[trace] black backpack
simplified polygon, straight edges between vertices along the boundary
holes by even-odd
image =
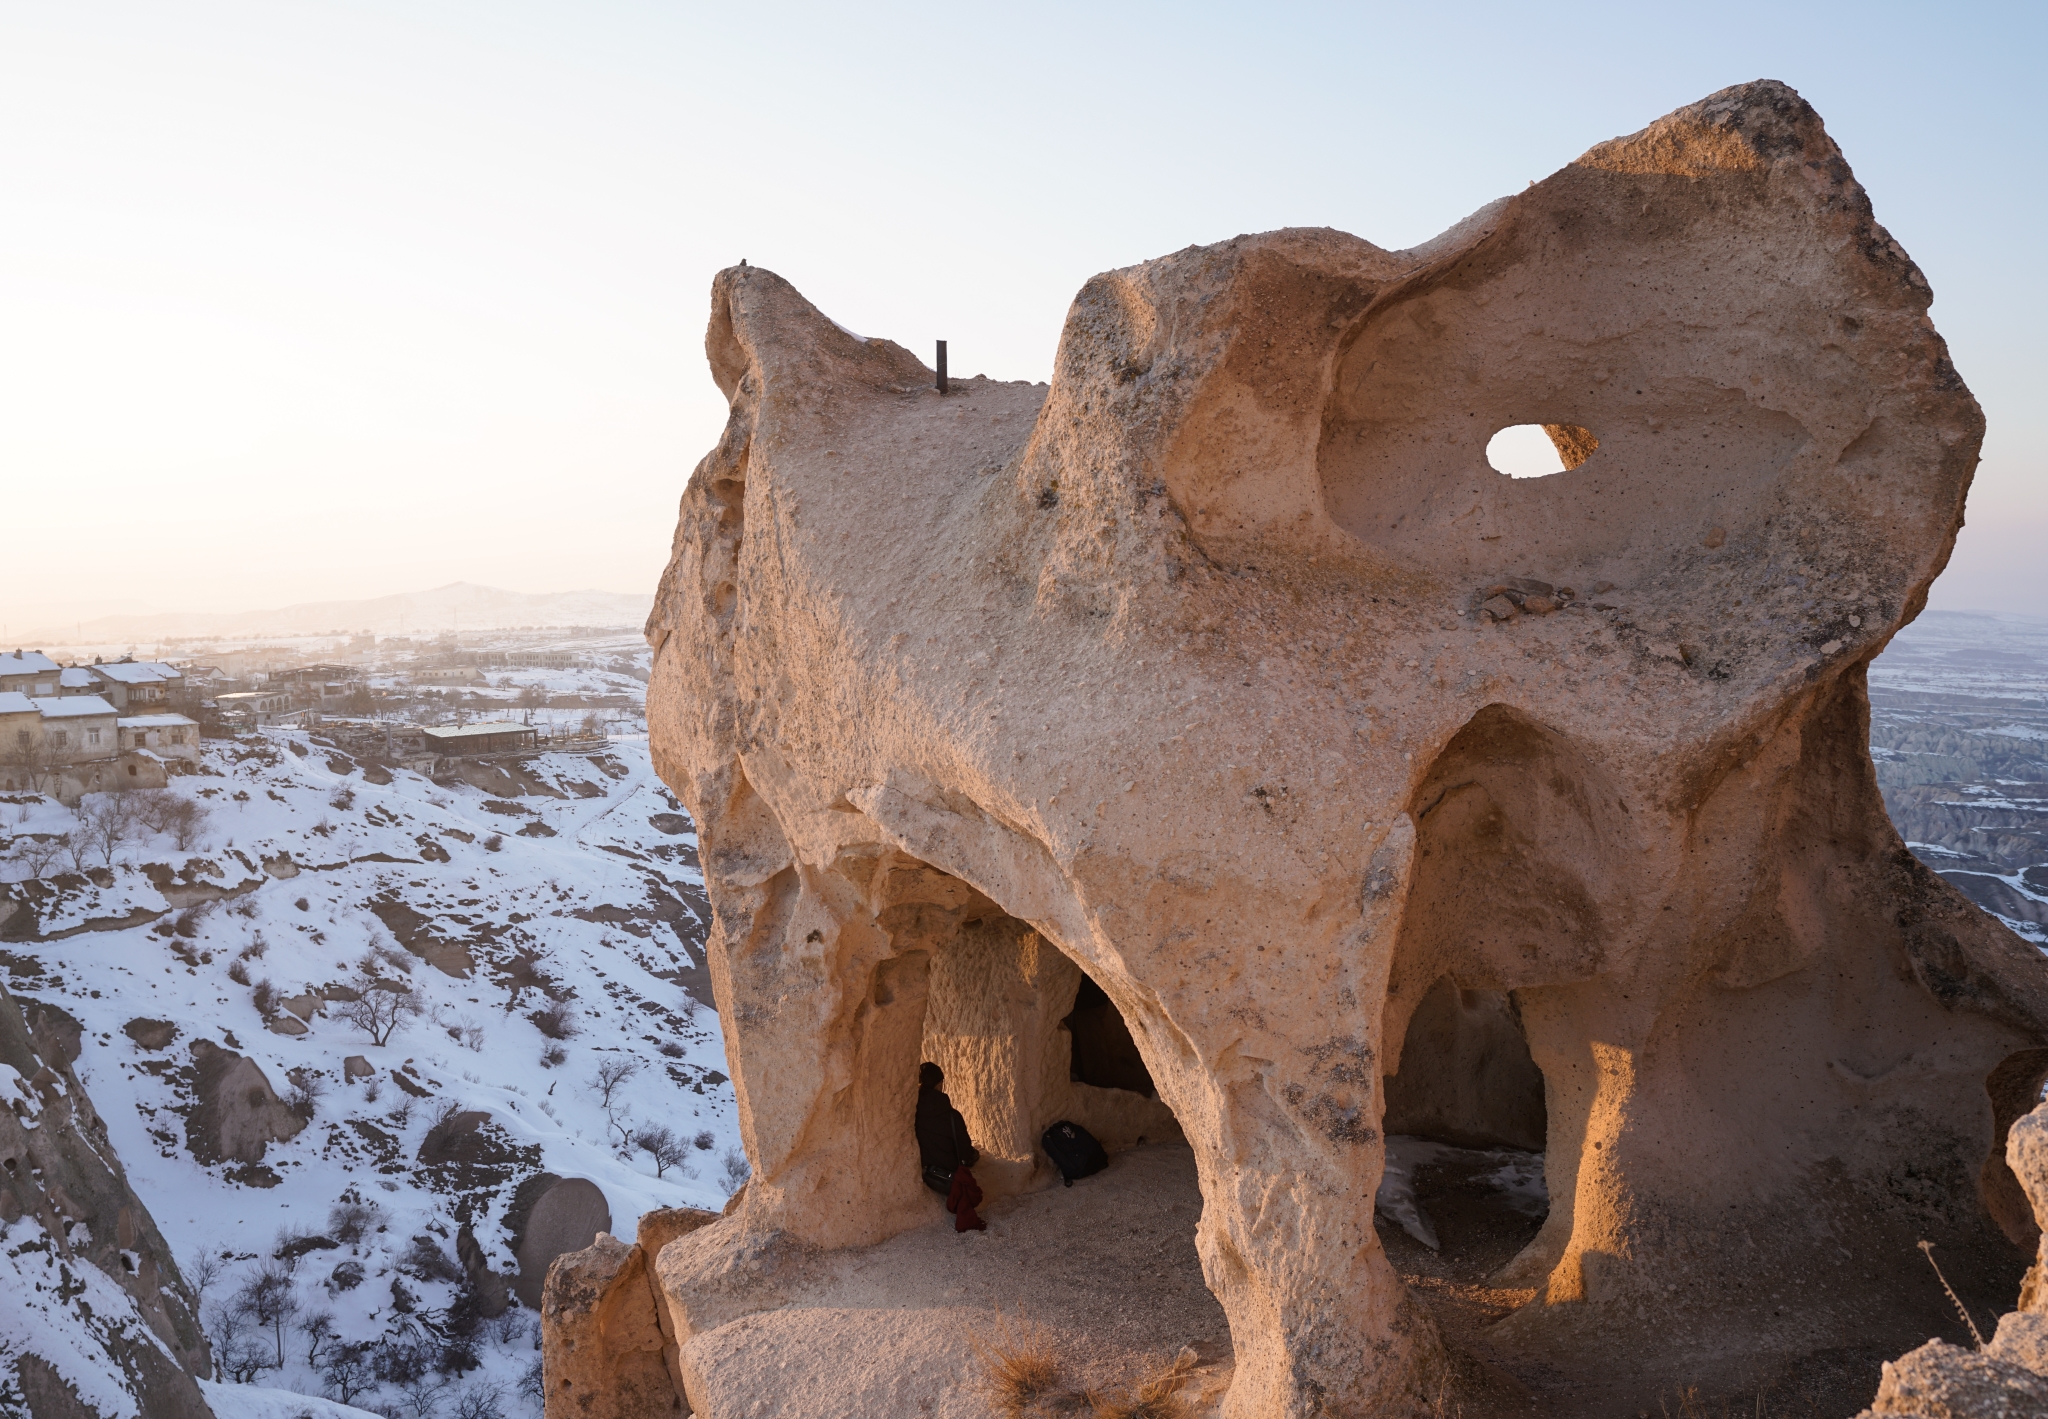
[[[1107,1154],[1097,1139],[1080,1125],[1064,1120],[1051,1125],[1041,1136],[1041,1146],[1061,1174],[1065,1185],[1070,1187],[1077,1178],[1087,1177],[1104,1169],[1108,1162]]]

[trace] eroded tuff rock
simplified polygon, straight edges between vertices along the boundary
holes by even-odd
[[[188,1117],[187,1145],[194,1158],[203,1165],[231,1161],[251,1168],[260,1163],[269,1143],[289,1140],[306,1126],[306,1120],[296,1115],[279,1097],[258,1064],[251,1058],[206,1040],[195,1040],[190,1047],[194,1070],[195,1100]]]
[[[667,1243],[716,1221],[718,1215],[687,1208],[666,1208],[644,1214],[632,1245],[603,1232],[587,1248],[559,1255],[548,1269],[542,1305],[546,1419],[642,1419],[685,1412],[675,1346],[667,1331],[652,1272],[653,1261]]]
[[[60,1008],[32,1001],[22,1008],[0,988],[0,1291],[0,1411],[52,1419],[140,1410],[154,1419],[209,1419],[211,1412],[195,1381],[211,1374],[210,1350],[198,1322],[196,1302],[147,1209],[130,1187],[106,1131],[71,1065],[78,1055],[79,1026]]]
[[[1858,1419],[1875,1419],[1879,1416],[1910,1416],[1914,1419],[2004,1419],[2048,1415],[2048,1286],[2048,1235],[2044,1235],[2021,1290],[2018,1309],[2001,1316],[1990,1342],[1979,1352],[1935,1339],[1886,1366],[1874,1404]],[[2048,1104],[2026,1115],[2010,1128],[2005,1153],[2008,1166],[2032,1208],[2037,1229],[2048,1225]]]
[[[1779,83],[1730,89],[1588,154],[1418,249],[1390,252],[1334,230],[1286,230],[1189,250],[1090,280],[1069,311],[1051,387],[970,380],[944,395],[907,350],[842,330],[770,271],[737,267],[716,278],[706,352],[732,415],[690,482],[650,631],[654,762],[701,826],[716,983],[753,1178],[733,1215],[663,1249],[655,1265],[670,1326],[682,1340],[777,1304],[776,1259],[873,1242],[937,1218],[909,1132],[918,1060],[942,1057],[952,1094],[990,1154],[993,1198],[1049,1181],[1034,1130],[1071,1116],[1118,1145],[1172,1117],[1196,1155],[1204,1202],[1197,1243],[1236,1347],[1228,1416],[1396,1414],[1422,1408],[1441,1375],[1438,1328],[1388,1264],[1373,1223],[1386,1079],[1440,1137],[1544,1137],[1550,1214],[1503,1279],[1536,1297],[1489,1332],[1495,1362],[1627,1370],[1647,1402],[1663,1387],[1878,1345],[1869,1365],[1946,1325],[1914,1242],[1930,1237],[1966,1297],[2009,1294],[2034,1231],[2003,1160],[2003,1133],[2048,1072],[2048,984],[2038,957],[1912,859],[1884,817],[1866,748],[1865,666],[1921,605],[1958,531],[1983,421],[1926,315],[1931,296],[1807,104]],[[1086,972],[1127,1024],[1157,1097],[1073,1081],[1065,1020]],[[1543,1086],[1541,1116],[1461,1077],[1497,1030],[1519,1031]],[[1488,437],[1516,423],[1548,427],[1570,471],[1516,481],[1487,466]]]

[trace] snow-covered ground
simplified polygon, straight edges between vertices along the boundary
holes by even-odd
[[[616,738],[605,753],[530,758],[487,789],[371,769],[294,731],[270,731],[251,741],[207,741],[202,773],[173,778],[169,794],[204,805],[210,817],[182,850],[169,829],[83,852],[82,873],[50,865],[28,880],[34,844],[80,830],[80,814],[26,794],[0,800],[0,890],[35,911],[7,922],[0,958],[16,996],[59,1004],[85,1027],[78,1072],[109,1127],[130,1179],[197,1285],[215,1350],[254,1383],[416,1417],[538,1414],[534,1313],[518,1307],[473,1329],[464,1358],[455,1236],[466,1219],[495,1269],[513,1265],[504,1214],[518,1183],[540,1171],[591,1179],[606,1193],[614,1232],[630,1238],[641,1212],[659,1206],[721,1207],[742,1166],[721,1037],[699,948],[707,918],[692,826],[650,770],[644,738]],[[248,1055],[309,1122],[254,1163],[198,1163],[186,1139],[198,1040]],[[426,1371],[339,1393],[331,1359],[350,1342],[381,1341],[366,1364],[414,1348]],[[341,1016],[350,994],[401,996],[421,1007],[382,1047]],[[238,1327],[228,1314],[267,1270],[292,1317]],[[662,1162],[631,1142],[658,1127],[682,1142],[680,1161]],[[147,1048],[126,1030],[133,1021],[170,1021],[179,1033],[166,1047]],[[594,1081],[606,1062],[629,1066],[608,1115]],[[454,1110],[489,1115],[473,1132],[428,1132]],[[360,1054],[375,1073],[350,1082],[343,1062]]]

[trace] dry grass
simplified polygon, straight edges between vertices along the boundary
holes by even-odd
[[[1183,1349],[1170,1364],[1138,1384],[1134,1389],[1108,1395],[1090,1392],[1085,1397],[1094,1419],[1186,1419],[1190,1411],[1181,1393],[1197,1364],[1197,1357],[1193,1349]]]
[[[1041,1328],[1028,1322],[1013,1322],[998,1313],[992,1337],[970,1336],[968,1341],[982,1367],[982,1386],[996,1413],[1008,1419],[1019,1419],[1041,1400],[1059,1394],[1063,1389],[1061,1367],[1049,1334]]]

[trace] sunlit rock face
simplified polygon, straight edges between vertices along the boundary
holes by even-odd
[[[1372,1221],[1389,1076],[1444,1138],[1543,1138],[1551,1212],[1502,1280],[1533,1295],[1488,1343],[1567,1366],[1614,1358],[1681,1383],[1711,1356],[1753,1362],[1924,1339],[1941,1312],[1914,1241],[1934,1239],[1959,1289],[2009,1292],[2033,1233],[2002,1139],[2048,1067],[2042,963],[1908,856],[1883,814],[1865,743],[1864,667],[1921,604],[1953,545],[1984,425],[1926,315],[1931,294],[1804,101],[1768,81],[1730,89],[1594,151],[1419,248],[1390,252],[1335,230],[1286,230],[1188,250],[1090,280],[1068,313],[1052,385],[935,379],[904,347],[846,332],[770,271],[735,267],[715,280],[707,354],[732,416],[690,481],[651,630],[654,762],[701,825],[718,994],[754,1177],[733,1215],[663,1249],[655,1268],[687,1374],[691,1338],[778,1303],[773,1256],[874,1242],[936,1218],[910,1134],[918,1061],[936,1057],[989,1155],[996,1199],[1051,1180],[1035,1131],[1073,1117],[1111,1145],[1184,1134],[1200,1168],[1202,1264],[1236,1347],[1228,1416],[1407,1413],[1439,1390],[1440,1329],[1387,1263]],[[1067,1021],[1086,975],[1115,1005],[1155,1092],[1076,1081]],[[1567,471],[1509,479],[1485,461],[1497,430],[1544,425]]]

